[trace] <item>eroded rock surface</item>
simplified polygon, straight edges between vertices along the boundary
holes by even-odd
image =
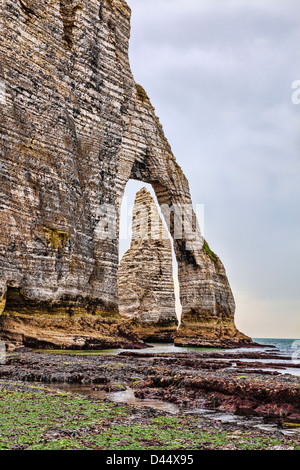
[[[144,188],[137,193],[133,210],[132,233],[132,240],[130,249],[125,253],[121,261],[118,274],[119,309],[121,314],[133,320],[134,326],[139,336],[148,341],[172,341],[177,328],[177,319],[175,309],[175,301],[172,260],[172,249],[170,240],[160,217],[155,203],[149,192]]]
[[[63,347],[61,341],[56,339],[58,332],[63,338],[63,345],[78,344],[71,338],[86,335],[86,325],[103,325],[109,317],[108,328],[100,334],[102,339],[114,337],[120,321],[117,299],[118,235],[112,237],[104,231],[105,207],[114,207],[118,226],[120,203],[126,184],[131,177],[152,184],[160,205],[181,205],[192,204],[188,182],[173,155],[154,110],[144,89],[135,83],[129,66],[128,51],[130,31],[130,9],[124,0],[43,0],[36,2],[29,0],[7,0],[0,4],[0,307],[2,336],[29,341],[43,341]],[[199,336],[212,338],[233,337],[240,339],[233,322],[235,304],[222,262],[205,248],[187,245],[188,240],[186,234],[174,242],[179,270],[183,321],[179,342],[198,342]],[[173,237],[176,223],[171,220],[170,231]],[[193,226],[199,232],[194,213]],[[88,330],[94,336],[94,326]]]
[[[237,357],[236,352],[194,351],[172,353],[138,352],[125,351],[115,354],[100,355],[72,354],[66,351],[59,354],[44,354],[20,351],[6,357],[6,363],[0,366],[0,381],[18,381],[63,384],[81,384],[85,387],[88,383],[95,390],[113,390],[116,385],[133,389],[136,397],[144,399],[158,399],[175,404],[181,408],[180,415],[184,410],[199,416],[201,408],[242,415],[276,418],[281,423],[300,424],[300,378],[289,373],[279,373],[283,370],[277,366],[276,353],[254,352],[250,349],[242,354],[244,358],[243,367],[236,365]],[[288,372],[291,365],[289,358],[280,359],[281,355],[277,350],[277,358],[286,363],[285,368]],[[274,357],[274,363],[264,361]]]

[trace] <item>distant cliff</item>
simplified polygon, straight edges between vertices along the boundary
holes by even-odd
[[[191,204],[189,185],[172,152],[146,93],[134,80],[129,66],[128,51],[130,32],[130,10],[124,0],[40,0],[7,0],[0,5],[0,240],[0,326],[2,338],[20,343],[70,347],[88,347],[120,340],[128,344],[128,333],[118,312],[117,282],[118,260],[118,221],[121,198],[130,177],[152,184],[160,204],[175,205]],[[222,337],[224,324],[226,337],[237,336],[234,321],[235,304],[222,262],[207,247],[187,249],[184,233],[182,238],[173,240],[178,262],[184,328],[180,342],[193,335],[196,341],[205,334]],[[104,225],[106,207],[115,209],[116,235],[106,234]],[[174,220],[169,229],[174,237]]]

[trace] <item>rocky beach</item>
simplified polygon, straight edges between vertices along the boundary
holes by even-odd
[[[200,450],[291,450],[300,448],[300,367],[275,349],[247,347],[242,350],[182,350],[171,345],[155,345],[143,351],[123,350],[89,351],[23,351],[11,353],[0,367],[2,413],[1,449],[54,449],[151,450],[155,449]],[[34,421],[46,412],[43,408],[45,399],[47,403],[47,420],[40,425]],[[7,400],[13,400],[17,397],[12,409],[6,406]],[[50,412],[52,402],[59,403],[55,413]],[[14,428],[9,429],[10,419],[14,424]],[[24,427],[27,418],[28,426]]]

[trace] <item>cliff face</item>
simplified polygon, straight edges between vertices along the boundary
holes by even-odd
[[[133,210],[132,231],[132,240],[130,249],[123,255],[118,272],[118,301],[120,314],[132,319],[137,335],[148,341],[165,341],[172,342],[177,328],[177,319],[175,309],[175,300],[172,261],[172,249],[168,234],[164,227],[155,203],[149,192],[144,188],[137,193]]]
[[[0,302],[0,327],[4,336],[29,342],[40,341],[62,347],[73,344],[84,335],[100,339],[116,337],[120,334],[115,326],[120,320],[117,299],[118,237],[104,236],[103,211],[106,205],[114,207],[118,225],[120,203],[127,181],[132,177],[152,184],[160,204],[191,204],[188,183],[173,155],[147,95],[133,79],[128,60],[128,45],[130,33],[130,10],[124,0],[40,0],[7,0],[0,4]],[[185,325],[199,325],[215,332],[215,324],[233,324],[234,301],[221,261],[214,262],[205,249],[186,250],[186,237],[175,241]],[[95,324],[101,325],[101,332],[95,333]],[[174,236],[174,222],[169,229]]]
[[[204,239],[203,248],[198,252],[194,252],[195,257],[193,263],[185,264],[179,273],[179,280],[181,288],[181,298],[184,307],[180,326],[174,342],[177,346],[222,347],[232,347],[247,343],[252,343],[251,339],[236,329],[234,318],[235,308],[235,304],[234,300],[224,267],[218,256],[212,251]]]

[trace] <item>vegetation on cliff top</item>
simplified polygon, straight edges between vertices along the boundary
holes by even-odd
[[[217,256],[210,248],[206,241],[204,241],[203,248],[205,252],[212,260],[212,261],[216,263],[217,261]]]

